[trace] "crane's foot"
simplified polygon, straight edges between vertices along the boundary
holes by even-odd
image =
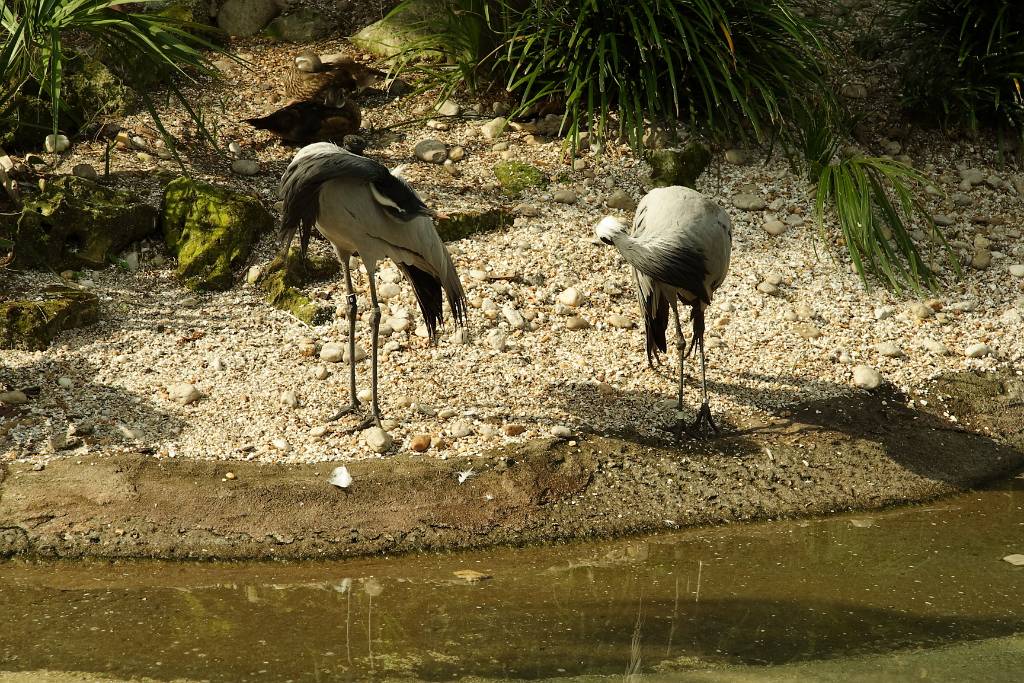
[[[720,429],[713,420],[709,405],[705,402],[700,406],[694,423],[687,428],[689,434],[695,437],[700,435],[703,426],[706,422],[712,432],[716,434],[720,433]]]
[[[326,419],[326,421],[331,422],[335,421],[347,415],[358,412],[360,408],[358,402],[354,402],[350,405],[342,408]]]
[[[372,426],[375,426],[379,428],[383,428],[379,414],[372,414],[350,429],[344,430],[344,433],[350,434],[362,431]]]

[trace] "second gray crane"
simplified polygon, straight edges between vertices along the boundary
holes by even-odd
[[[645,324],[648,361],[652,367],[659,351],[667,352],[666,334],[670,308],[674,314],[680,360],[678,410],[683,408],[683,359],[697,347],[700,353],[703,400],[690,431],[698,432],[705,420],[714,431],[718,430],[711,416],[707,390],[704,347],[705,313],[714,293],[727,277],[731,254],[732,225],[728,214],[715,202],[693,189],[674,186],[651,190],[638,204],[631,233],[623,221],[611,216],[605,217],[595,228],[596,235],[603,242],[615,247],[634,271],[638,297]],[[691,307],[693,335],[688,351],[676,305],[680,302]]]

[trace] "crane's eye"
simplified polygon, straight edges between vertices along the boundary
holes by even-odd
[[[604,244],[609,245],[613,245],[613,242],[610,237],[602,236],[599,238]]]

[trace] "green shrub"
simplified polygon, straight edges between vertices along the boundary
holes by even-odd
[[[202,49],[222,51],[205,39],[210,28],[154,13],[137,13],[116,9],[119,0],[9,0],[0,5],[0,73],[0,111],[16,115],[11,106],[16,96],[25,90],[36,91],[50,104],[50,132],[55,133],[61,128],[61,122],[70,111],[67,96],[68,67],[76,54],[68,45],[92,45],[112,61],[115,72],[125,74],[132,86],[132,78],[160,74],[182,106],[197,120],[191,105],[173,83],[173,76],[212,75],[217,74]],[[135,88],[160,129],[164,130],[144,84]],[[156,0],[140,0],[150,4]]]
[[[901,70],[901,82],[904,101],[911,110],[942,124],[965,124],[975,128],[980,124],[1009,125],[1020,130],[1024,128],[1024,3],[1019,0],[903,0],[904,8],[898,20],[900,31],[907,46]]]

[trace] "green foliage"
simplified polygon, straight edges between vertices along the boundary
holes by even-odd
[[[903,39],[907,46],[901,73],[902,88],[906,105],[912,110],[944,124],[1006,124],[1024,131],[1024,3],[1019,0],[903,0],[903,11],[898,20]]]
[[[66,87],[67,67],[74,54],[70,46],[86,42],[96,46],[114,63],[115,71],[126,75],[131,86],[132,79],[159,74],[194,121],[196,117],[190,104],[173,83],[173,76],[213,75],[217,73],[201,49],[223,51],[207,40],[210,28],[154,13],[134,13],[117,9],[118,0],[9,0],[0,7],[0,25],[3,41],[0,51],[0,70],[4,75],[0,85],[0,112],[6,111],[16,95],[31,84],[49,103],[51,112],[50,129],[55,134],[61,127],[61,120],[67,115]],[[135,87],[162,132],[166,134],[146,87]],[[140,0],[145,4],[157,0]]]
[[[916,220],[926,226],[929,234],[943,252],[954,271],[959,273],[959,265],[924,205],[913,196],[912,187],[922,187],[927,181],[919,172],[904,164],[888,159],[857,155],[822,167],[818,181],[816,211],[819,227],[826,241],[824,218],[827,204],[833,207],[849,254],[857,272],[868,287],[868,272],[881,280],[886,286],[898,291],[907,288],[917,292],[927,289],[936,290],[940,286],[936,275],[923,258],[910,230]]]

